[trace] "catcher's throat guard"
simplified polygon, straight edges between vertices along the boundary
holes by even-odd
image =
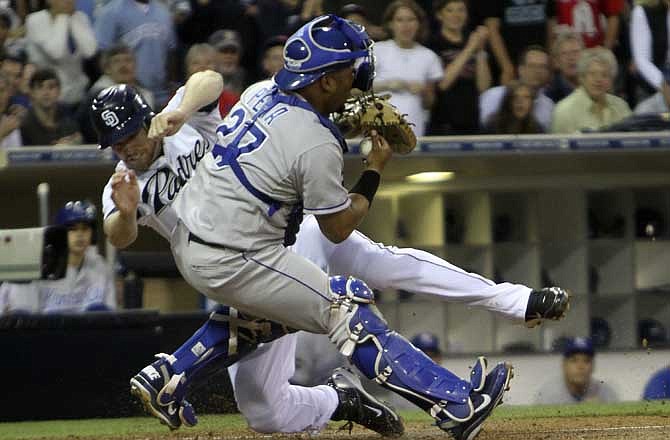
[[[330,289],[332,300],[329,337],[342,354],[349,357],[359,370],[369,378],[409,400],[427,412],[442,425],[465,422],[470,419],[475,411],[470,395],[474,386],[438,365],[399,334],[389,329],[381,314],[374,304],[374,295],[363,281],[350,277],[335,276],[330,278]]]
[[[335,124],[346,138],[353,138],[367,135],[370,131],[375,130],[387,141],[394,152],[400,154],[408,154],[416,148],[417,140],[411,125],[406,119],[405,115],[401,114],[395,106],[389,102],[390,95],[376,95],[372,93],[367,93],[348,99],[342,112],[332,116]],[[361,151],[366,155],[364,143],[370,141],[365,139],[361,144]]]

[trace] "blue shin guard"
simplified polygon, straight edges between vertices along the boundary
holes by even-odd
[[[438,365],[399,334],[389,329],[387,324],[374,304],[374,295],[364,282],[351,277],[347,278],[337,276],[330,279],[330,289],[333,296],[330,337],[344,355],[348,356],[364,375],[412,402],[427,412],[443,426],[460,423],[469,420],[476,411],[470,396],[474,386]],[[478,406],[485,403],[477,401]]]
[[[267,320],[250,318],[227,306],[219,306],[210,316],[207,322],[187,341],[171,355],[163,354],[156,355],[159,359],[145,368],[131,379],[131,391],[139,397],[150,412],[174,430],[182,424],[192,425],[196,423],[195,414],[185,398],[188,389],[201,378],[205,378],[215,371],[224,369],[255,349],[259,344],[272,341],[292,331],[285,326]],[[177,417],[175,409],[187,409],[187,417]]]

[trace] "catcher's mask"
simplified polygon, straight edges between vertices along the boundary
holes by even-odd
[[[275,75],[274,80],[281,90],[295,90],[305,87],[328,73],[350,65],[354,65],[355,75],[353,87],[365,91],[371,90],[374,74],[374,57],[372,49],[373,43],[363,27],[343,18],[331,14],[318,17],[304,25],[288,39],[284,47],[284,67]]]

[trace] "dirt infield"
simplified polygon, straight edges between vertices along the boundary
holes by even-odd
[[[500,419],[488,421],[476,440],[588,440],[603,439],[614,440],[625,439],[666,440],[670,438],[670,416],[608,416],[606,417],[574,417],[523,419]],[[273,438],[289,440],[294,439],[309,439],[310,435],[259,435],[247,429],[224,428],[220,431],[196,432],[185,430],[173,433],[165,432],[161,434],[147,434],[95,437],[96,439],[115,440],[257,440]],[[372,440],[381,438],[360,428],[354,428],[350,435],[348,430],[339,430],[334,426],[312,438],[319,440]],[[425,423],[412,422],[407,424],[406,439],[444,440],[450,438],[447,434]],[[93,437],[68,436],[72,440],[89,440]]]

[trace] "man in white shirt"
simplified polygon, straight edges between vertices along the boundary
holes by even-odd
[[[533,105],[533,115],[545,131],[549,131],[551,124],[551,119],[554,106],[554,102],[543,93],[543,88],[547,85],[550,76],[549,57],[547,52],[543,47],[534,45],[525,49],[520,58],[520,63],[518,69],[519,77],[521,81],[531,87],[536,93]],[[506,86],[496,86],[488,90],[481,95],[479,100],[480,112],[480,123],[483,127],[498,111],[506,92]]]
[[[26,19],[26,39],[28,43],[29,61],[41,67],[50,67],[56,70],[62,86],[61,95],[61,101],[69,105],[75,105],[85,96],[89,80],[82,68],[83,60],[94,55],[97,48],[97,44],[94,32],[90,22],[85,13],[75,10],[75,0],[51,0],[49,9],[42,10],[28,15]]]

